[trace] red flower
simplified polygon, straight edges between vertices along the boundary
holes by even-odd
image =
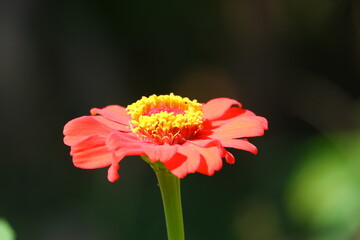
[[[189,173],[199,172],[208,175],[212,175],[222,167],[222,157],[230,164],[235,162],[233,155],[227,151],[225,147],[234,148],[248,151],[256,154],[258,149],[245,138],[249,137],[262,136],[267,128],[267,119],[257,116],[253,112],[241,108],[241,104],[235,100],[226,98],[218,98],[203,104],[171,94],[156,96],[144,97],[126,108],[116,105],[111,105],[101,109],[97,108],[91,109],[91,116],[83,116],[69,121],[64,128],[64,143],[72,148],[70,154],[73,158],[73,162],[76,167],[87,169],[101,168],[111,166],[108,170],[108,181],[113,182],[119,178],[119,163],[125,156],[134,155],[146,155],[153,162],[160,161],[175,175],[181,179]]]

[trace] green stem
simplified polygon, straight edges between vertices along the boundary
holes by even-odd
[[[183,221],[181,200],[180,185],[180,179],[171,173],[162,163],[158,162],[151,162],[146,156],[142,156],[143,159],[150,164],[150,165],[154,170],[156,174],[161,192],[163,203],[165,215],[166,224],[167,228],[168,240],[185,240],[184,232],[184,228]]]

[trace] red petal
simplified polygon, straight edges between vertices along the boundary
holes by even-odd
[[[248,140],[244,139],[219,139],[220,143],[221,141],[222,146],[227,147],[239,149],[251,152],[251,153],[256,154],[258,153],[258,151],[255,145],[251,144]]]
[[[176,153],[172,158],[165,162],[164,163],[164,164],[169,171],[170,171],[176,176],[180,178],[183,178],[187,173],[185,169],[181,166],[188,160],[186,155],[180,154],[181,153]]]
[[[112,158],[112,153],[105,145],[105,138],[97,135],[93,135],[88,137],[82,141],[72,146],[70,154],[73,156],[73,162],[76,167],[86,169],[102,168],[110,165]]]
[[[125,148],[130,147],[133,145],[138,145],[141,143],[139,139],[131,132],[127,133],[121,132],[112,132],[108,137],[106,141],[106,145],[107,145],[109,149],[115,150],[119,148]]]
[[[236,138],[253,137],[258,136],[262,136],[267,128],[267,123],[266,119],[258,116],[252,116],[254,117],[248,116],[250,117],[240,117],[229,120],[224,122],[224,124],[218,127],[214,127],[209,123],[204,125],[204,129],[197,134],[196,138],[208,138],[217,139]]]
[[[116,157],[116,161],[119,162],[123,157],[133,155],[144,155],[145,153],[143,149],[143,145],[149,143],[144,143],[142,142],[135,136],[131,133],[114,132],[109,135],[106,141],[106,146],[110,149],[115,151],[114,156]]]
[[[262,117],[258,117],[257,119],[262,123],[264,130],[268,130],[268,122],[266,118]]]
[[[192,145],[192,148],[196,149],[201,155],[200,160],[200,164],[197,170],[197,172],[199,172],[210,176],[214,174],[214,172],[220,170],[222,167],[222,161],[223,149],[219,145],[218,141],[210,141],[212,142],[208,142],[207,146],[203,147],[202,146]]]
[[[109,127],[110,128],[121,131],[130,132],[131,130],[130,126],[121,124],[107,119],[108,118],[106,118],[102,116],[98,115],[96,116],[92,116],[95,120]]]
[[[144,151],[142,148],[143,143],[139,141],[139,139],[131,133],[113,132],[108,137],[106,140],[106,146],[113,151],[113,160],[111,166],[108,170],[108,179],[110,182],[114,182],[118,180],[119,176],[118,172],[119,168],[119,163],[125,156],[138,155],[144,155]]]
[[[180,178],[186,177],[185,176],[189,173],[195,173],[198,168],[200,164],[200,155],[199,151],[195,150],[196,149],[191,148],[190,144],[185,143],[185,144],[179,146],[178,152],[179,153],[172,158],[169,162],[164,163],[167,168],[176,176]]]
[[[187,156],[187,160],[185,166],[188,173],[194,173],[198,169],[200,162],[200,152],[190,147],[185,143],[180,149],[179,147],[179,153],[180,153]]]
[[[221,117],[232,105],[236,105],[240,107],[241,107],[241,104],[237,101],[232,99],[226,98],[217,98],[209,101],[205,104],[202,106],[203,114],[203,118],[206,119],[213,120]]]
[[[108,174],[107,177],[110,182],[114,182],[118,180],[119,179],[119,175],[118,171],[120,167],[118,163],[113,163],[115,164],[112,164],[108,170]]]
[[[112,121],[114,121],[120,123],[124,125],[129,125],[129,123],[131,120],[131,116],[129,115],[124,107],[116,105],[110,105],[106,107],[101,109],[98,108],[94,108],[90,111],[92,115],[94,115],[99,114],[108,119]]]
[[[231,107],[219,118],[215,120],[211,121],[213,126],[219,126],[224,124],[225,122],[237,117],[243,117],[252,116],[256,116],[254,113],[248,110],[236,107]]]
[[[64,127],[63,134],[65,135],[64,139],[64,143],[69,146],[76,144],[81,141],[85,138],[91,135],[106,135],[113,131],[112,129],[108,127],[93,119],[92,117],[88,116],[84,116],[72,120],[67,123]]]
[[[235,163],[235,159],[233,155],[229,152],[225,150],[225,156],[224,156],[226,160],[226,162],[230,164],[234,164]]]
[[[143,144],[142,147],[145,153],[151,161],[155,162],[156,161],[165,162],[172,158],[177,151],[179,145],[169,145],[167,144],[163,145],[147,144]]]

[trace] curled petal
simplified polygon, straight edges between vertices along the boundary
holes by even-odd
[[[187,173],[186,168],[183,167],[186,162],[189,161],[188,156],[182,154],[177,152],[172,158],[165,162],[164,163],[165,167],[176,176],[180,178],[182,178],[187,175],[188,171]]]
[[[238,105],[236,106],[241,107],[241,104],[237,101],[233,99],[225,98],[217,98],[209,101],[202,106],[203,112],[203,116],[205,119],[212,120],[219,118],[233,105]]]
[[[133,155],[144,155],[145,153],[143,149],[143,145],[148,143],[143,143],[138,140],[134,135],[130,133],[115,132],[110,134],[106,140],[106,146],[113,151],[114,151],[115,161],[117,162],[121,161],[123,157]]]
[[[148,144],[143,144],[142,147],[145,153],[151,161],[155,162],[156,161],[165,162],[172,158],[177,151],[179,146],[180,145],[170,145],[166,144],[162,145]]]
[[[167,168],[176,176],[180,178],[181,178],[185,177],[188,173],[192,173],[196,172],[200,164],[200,154],[197,150],[190,147],[191,144],[184,143],[186,144],[179,146],[179,148],[177,154],[173,156],[173,158],[169,160],[170,161],[164,163]]]
[[[85,138],[91,135],[106,135],[113,131],[112,129],[97,121],[92,118],[93,117],[88,116],[84,116],[72,120],[70,121],[64,126],[63,133],[65,135],[64,139],[64,143],[69,146],[71,146],[81,141]]]
[[[235,159],[233,155],[229,152],[225,150],[224,156],[226,160],[226,162],[230,164],[234,164],[235,163]]]
[[[125,156],[138,155],[144,155],[144,151],[142,148],[142,143],[136,137],[129,133],[113,132],[107,138],[105,142],[106,146],[110,149],[113,154],[112,157],[112,162],[110,167],[108,170],[108,179],[110,182],[114,182],[118,180],[119,176],[118,172],[119,168],[119,163]]]
[[[215,141],[208,141],[208,143],[204,146],[199,146],[194,143],[196,142],[191,142],[193,143],[192,148],[197,150],[200,154],[200,163],[197,172],[199,172],[210,176],[214,174],[214,172],[220,170],[222,166],[222,162],[223,150],[224,150],[219,144],[217,140],[213,140]],[[197,140],[196,143],[198,143]]]
[[[97,108],[92,108],[90,112],[93,115],[99,114],[108,119],[115,122],[120,123],[124,125],[128,125],[131,120],[131,116],[129,115],[124,107],[116,105],[110,105],[106,107],[101,109]]]
[[[105,138],[97,135],[93,135],[88,137],[82,141],[72,146],[70,154],[72,155],[73,159],[73,164],[77,167],[85,169],[103,168],[111,164],[112,157],[112,153],[105,145]]]
[[[188,147],[181,147],[178,152],[186,156],[187,156],[188,160],[184,166],[185,168],[186,166],[187,173],[195,173],[198,168],[200,164],[200,153],[198,150]]]
[[[217,149],[212,148],[208,148],[201,151],[201,153],[200,164],[198,170],[197,168],[197,172],[207,175],[212,176],[215,172],[216,171],[220,170],[222,166],[222,160],[218,152],[217,153]]]
[[[119,179],[119,175],[118,171],[120,168],[119,164],[118,163],[114,163],[109,167],[108,172],[108,173],[107,177],[110,182],[114,182],[118,180]]]

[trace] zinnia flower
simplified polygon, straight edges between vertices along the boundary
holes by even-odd
[[[256,154],[258,149],[245,138],[261,136],[267,128],[267,120],[242,107],[238,101],[227,98],[219,98],[213,99],[203,104],[199,103],[195,100],[180,97],[171,93],[170,95],[153,95],[149,97],[144,97],[126,108],[118,105],[110,105],[102,109],[96,108],[91,109],[91,116],[83,116],[69,121],[64,128],[64,143],[72,148],[70,154],[76,167],[87,169],[101,168],[110,166],[108,170],[108,181],[113,182],[119,178],[119,163],[125,156],[136,155],[145,155],[153,162],[161,161],[167,169],[177,177],[182,178],[191,173],[197,172],[208,175],[212,175],[222,168],[222,157],[228,163],[233,164],[235,160],[233,155],[225,149],[226,147],[244,150]]]

